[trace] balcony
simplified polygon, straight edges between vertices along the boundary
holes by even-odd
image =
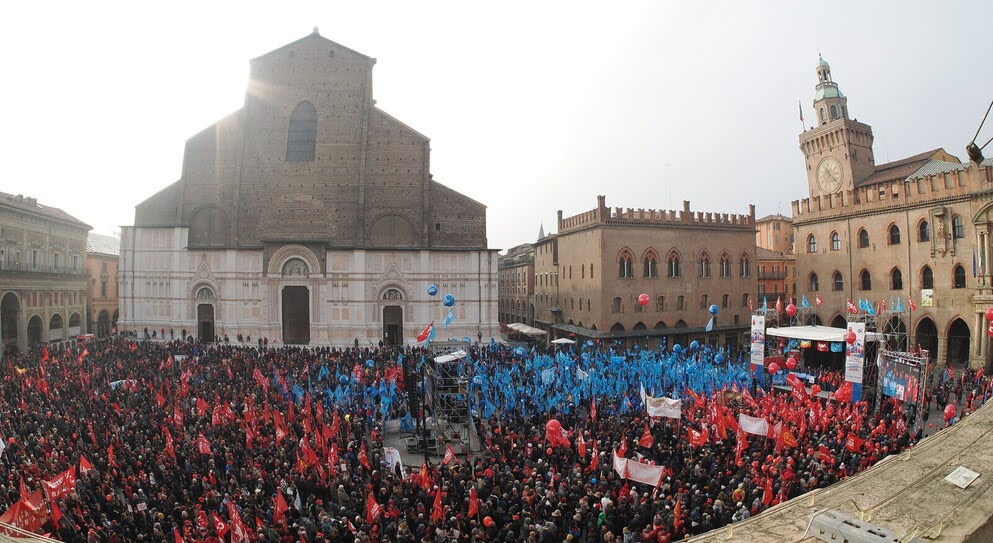
[[[27,273],[70,276],[86,276],[87,272],[85,268],[74,268],[70,266],[38,265],[32,265],[25,263],[0,263],[0,273]]]
[[[784,280],[787,276],[787,272],[759,272],[757,276],[757,280]]]

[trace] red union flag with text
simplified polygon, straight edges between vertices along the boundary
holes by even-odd
[[[50,501],[58,500],[71,493],[74,489],[77,482],[76,467],[74,465],[51,480],[43,480],[42,485]]]

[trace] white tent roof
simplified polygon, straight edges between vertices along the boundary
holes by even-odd
[[[527,325],[522,323],[510,323],[507,327],[518,332],[530,336],[534,336],[545,335],[548,333],[546,331],[536,328]]]
[[[577,343],[573,340],[566,338],[559,338],[550,342],[553,344],[574,344]]]
[[[825,341],[840,342],[845,341],[844,336],[848,330],[839,328],[820,326],[791,326],[793,327],[769,328],[766,330],[766,334],[771,336],[805,340]],[[873,342],[881,341],[884,335],[873,332],[866,332],[866,341]]]
[[[454,361],[463,358],[467,356],[466,352],[462,350],[458,350],[444,355],[439,356],[434,359],[436,363],[445,363]]]

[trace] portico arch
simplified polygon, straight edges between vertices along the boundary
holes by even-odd
[[[0,300],[0,341],[5,345],[13,344],[16,345],[18,337],[18,319],[21,308],[20,302],[17,296],[14,292],[7,292]]]
[[[302,245],[297,244],[283,245],[273,253],[269,260],[266,273],[271,277],[279,277],[283,275],[285,265],[292,259],[297,258],[303,261],[306,265],[308,276],[321,273],[321,267],[320,262],[316,255],[308,248]]]

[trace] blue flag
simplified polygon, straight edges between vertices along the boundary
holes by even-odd
[[[805,295],[806,294],[803,294],[801,300],[801,307],[804,308],[808,308],[811,306],[810,305]]]

